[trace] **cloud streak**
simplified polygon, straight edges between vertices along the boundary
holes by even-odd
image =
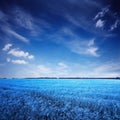
[[[13,36],[17,39],[21,40],[23,42],[28,43],[30,41],[25,37],[12,30],[8,28],[4,30],[8,33],[8,34]]]

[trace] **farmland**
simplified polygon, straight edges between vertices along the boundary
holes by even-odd
[[[99,79],[83,79],[85,80],[79,79],[70,79],[72,80],[66,79],[0,79],[0,119],[3,120],[58,120],[119,120],[120,118],[120,82],[119,80]]]

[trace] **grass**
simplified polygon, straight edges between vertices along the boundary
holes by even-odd
[[[25,81],[27,80],[9,81],[11,80],[5,81],[1,80],[0,91],[0,119],[3,120],[119,120],[120,118],[120,91],[119,84],[120,86],[120,81],[87,81],[71,81],[66,80],[58,81],[53,80],[51,81],[47,80],[43,81],[33,81],[35,80],[29,81],[31,80]]]

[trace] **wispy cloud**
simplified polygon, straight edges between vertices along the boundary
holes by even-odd
[[[40,74],[46,74],[48,76],[50,73],[51,75],[52,69],[44,65],[38,65],[38,67],[37,67],[40,72]]]
[[[11,37],[13,37],[26,43],[28,43],[29,41],[27,38],[17,32],[18,32],[13,30],[13,27],[15,26],[9,23],[9,19],[11,19],[9,15],[6,14],[1,11],[0,12],[1,15],[0,16],[1,16],[1,21],[2,21],[2,24],[0,23],[1,30],[3,31],[4,34],[3,35],[4,35],[10,39],[11,39]],[[11,18],[14,20],[14,17]],[[24,22],[23,23],[24,24]],[[2,34],[1,35],[2,35]]]
[[[33,30],[34,28],[33,17],[29,14],[21,9],[22,8],[16,7],[15,8],[14,7],[12,12],[15,18],[14,19],[14,20],[16,23],[17,24],[20,26],[30,30]]]
[[[98,28],[102,28],[103,27],[105,22],[103,20],[99,19],[96,23],[96,27]]]
[[[21,72],[19,72],[18,76],[22,76],[20,75],[27,77],[56,77],[69,76],[69,69],[67,65],[63,62],[58,62],[56,66],[52,66],[54,65],[50,66],[45,64],[37,64],[39,65],[31,64],[27,64],[29,65],[24,68],[23,69]]]
[[[39,20],[38,20],[35,18],[29,13],[17,6],[18,7],[14,7],[11,11],[12,14],[14,19],[13,19],[16,25],[18,26],[26,29],[29,30],[32,36],[37,36],[39,33],[40,32],[43,30],[39,27],[39,25],[38,21],[42,22]]]
[[[83,16],[76,16],[72,15],[74,16],[68,14],[64,17],[71,23],[73,24],[71,25],[77,26],[75,27],[82,28],[82,29],[87,31],[90,32],[95,33],[93,26],[92,20],[90,18],[89,20]]]
[[[48,23],[45,19],[44,21],[44,19],[32,16],[32,14],[21,8],[17,6],[15,7],[11,10],[11,14],[12,13],[14,19],[13,20],[17,26],[24,28],[28,30],[29,30],[31,36],[35,37],[43,33],[44,33],[45,28],[46,29],[49,29],[50,27],[49,21]]]
[[[59,77],[64,76],[64,77],[67,76],[71,76],[69,75],[70,71],[69,67],[66,63],[62,62],[59,62],[57,65],[55,70],[54,71],[54,72],[58,78]],[[55,72],[56,70],[56,74]]]
[[[90,39],[86,39],[82,38],[71,29],[69,27],[65,27],[63,28],[58,32],[57,32],[50,38],[54,41],[52,42],[57,42],[55,43],[60,44],[64,46],[72,52],[73,52],[79,55],[86,55],[95,57],[99,57],[101,55],[97,52],[99,51],[99,47],[95,44],[95,40],[94,38]],[[67,38],[68,40],[65,39]]]
[[[65,63],[61,62],[60,63],[59,61],[58,66],[62,68],[67,68],[68,67]]]
[[[30,42],[29,41],[27,38],[19,34],[13,30],[8,28],[4,30],[8,33],[8,34],[13,36],[18,39],[26,43]]]
[[[11,46],[12,48],[12,44],[6,44],[2,50],[4,51],[8,51],[10,48]]]
[[[16,60],[8,58],[7,57],[7,62],[10,62],[16,64],[26,64],[28,63],[24,60],[17,60],[19,59]]]
[[[96,14],[93,20],[96,22],[95,25],[97,28],[101,28],[105,27],[106,31],[106,32],[110,32],[111,30],[111,32],[118,27],[120,23],[119,19],[119,15],[116,15],[120,13],[114,13],[111,8],[111,5],[109,5],[101,9],[101,11]],[[109,36],[109,34],[104,35],[107,36]],[[109,20],[110,18],[111,20],[112,21]]]
[[[105,14],[109,12],[109,9],[110,5],[109,5],[104,8],[99,12],[98,12],[94,18],[94,20],[99,19],[105,16]]]
[[[118,21],[117,19],[114,24],[111,26],[110,31],[112,31],[117,28],[120,23],[119,19]]]
[[[120,66],[119,68],[120,64],[120,63],[116,62],[117,63],[113,62],[105,62],[107,63],[103,63],[100,65],[96,65],[96,67],[94,67],[93,73],[94,73],[99,76],[102,75],[100,76],[107,77],[116,77],[120,76],[119,70],[120,72]]]
[[[76,41],[72,41],[68,43],[67,42],[67,47],[70,48],[71,51],[77,53],[78,54],[82,54],[80,55],[84,54],[82,55],[88,55],[96,57],[97,57],[101,56],[96,52],[100,49],[96,46],[95,45],[94,39],[90,39],[92,40],[85,41],[81,40],[83,41],[78,40]]]
[[[17,49],[12,49],[7,53],[16,57],[22,57],[30,59],[33,59],[35,57],[32,55],[28,53],[30,52],[25,52],[21,50]]]
[[[17,6],[12,6],[14,7],[10,9],[9,12],[4,13],[3,11],[0,11],[0,16],[1,20],[0,25],[1,29],[4,34],[1,34],[2,37],[4,37],[4,36],[8,38],[8,39],[12,39],[13,37],[17,39],[22,41],[23,42],[28,43],[29,41],[29,39],[32,35],[32,37],[36,37],[42,34],[43,32],[44,34],[44,29],[49,29],[50,25],[47,21],[40,18],[36,18],[31,15],[32,14],[28,12],[21,8]],[[25,34],[26,32],[28,36],[26,38],[26,35],[20,32],[22,28],[22,31],[24,28]],[[10,21],[12,22],[9,22]]]
[[[107,72],[113,72],[120,71],[120,66],[119,68],[120,64],[120,63],[117,63],[109,62],[105,64],[101,64],[100,66],[96,67],[95,71],[98,72],[104,72],[102,73]]]

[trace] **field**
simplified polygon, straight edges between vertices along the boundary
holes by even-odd
[[[89,79],[69,79],[34,79],[0,79],[0,120],[120,120],[120,80],[104,79],[93,79],[95,80]]]

